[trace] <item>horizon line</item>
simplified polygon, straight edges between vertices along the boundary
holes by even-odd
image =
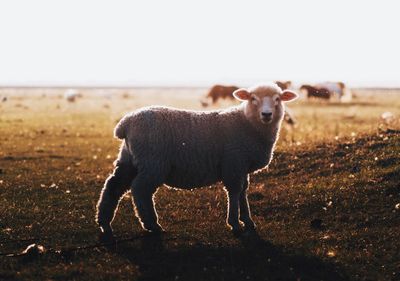
[[[235,83],[227,83],[191,84],[164,84],[160,83],[150,84],[145,83],[143,84],[111,84],[113,83],[105,84],[75,84],[72,83],[70,84],[12,84],[4,85],[0,84],[0,89],[39,89],[43,88],[54,89],[72,89],[76,88],[87,89],[145,89],[158,88],[163,89],[170,88],[193,89],[209,88],[216,84],[225,85],[230,85]],[[351,83],[350,86],[345,86],[351,89],[400,89],[400,85],[394,86],[386,85],[388,86],[380,85],[357,85],[351,86]]]

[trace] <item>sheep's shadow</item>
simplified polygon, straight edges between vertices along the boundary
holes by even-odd
[[[349,280],[337,265],[325,262],[315,257],[286,253],[280,248],[264,240],[259,235],[255,235],[238,237],[242,243],[231,247],[214,245],[195,244],[184,246],[173,246],[169,248],[165,247],[162,236],[150,236],[142,238],[139,244],[134,243],[121,245],[116,253],[138,266],[140,273],[139,280],[336,280]]]

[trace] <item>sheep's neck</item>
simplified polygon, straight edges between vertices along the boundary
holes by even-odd
[[[277,140],[279,135],[280,127],[280,123],[277,119],[277,121],[273,120],[270,124],[264,124],[259,122],[258,126],[256,128],[262,136],[267,143],[275,143]]]

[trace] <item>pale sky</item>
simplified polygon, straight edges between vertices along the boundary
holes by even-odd
[[[400,5],[395,0],[363,1],[348,0],[258,1],[210,0],[193,1],[185,0],[144,1],[35,0],[1,0],[0,5],[0,86],[15,85],[61,85],[114,86],[209,85],[216,83],[248,84],[268,80],[289,80],[300,82],[314,82],[330,80],[341,80],[355,86],[400,86]]]

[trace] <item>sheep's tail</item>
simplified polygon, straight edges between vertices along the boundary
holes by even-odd
[[[114,136],[119,139],[121,139],[121,140],[126,138],[126,134],[127,128],[129,121],[128,123],[129,116],[124,116],[118,123],[115,128],[114,131]]]

